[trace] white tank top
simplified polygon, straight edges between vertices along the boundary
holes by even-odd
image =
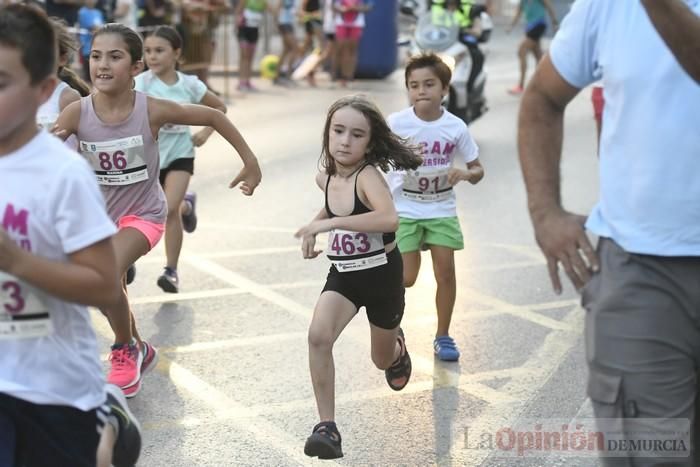
[[[65,82],[59,81],[52,94],[48,100],[38,108],[36,118],[37,124],[48,131],[53,127],[60,113],[60,98],[62,93],[68,86]]]

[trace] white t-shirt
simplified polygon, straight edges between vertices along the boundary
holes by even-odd
[[[420,120],[412,107],[389,115],[387,122],[394,133],[422,147],[424,160],[417,177],[414,171],[390,171],[386,176],[399,216],[414,219],[427,219],[453,217],[457,215],[455,194],[446,182],[446,171],[451,167],[466,168],[466,164],[478,158],[479,150],[466,125],[461,119],[444,110],[440,119],[431,122]],[[417,191],[432,192],[436,193],[432,200],[428,197],[412,196]]]
[[[82,410],[92,410],[105,402],[104,380],[95,337],[87,307],[62,301],[24,283],[4,272],[0,272],[0,352],[0,392],[32,403],[70,406]],[[0,158],[0,223],[14,241],[23,248],[45,258],[65,262],[68,255],[113,235],[117,230],[106,213],[105,204],[92,171],[81,156],[65,147],[60,140],[42,131],[21,149]]]
[[[36,118],[37,124],[43,128],[49,131],[52,129],[57,120],[60,113],[60,100],[62,92],[69,86],[64,82],[59,80],[52,94],[47,101],[40,106],[37,111]]]
[[[600,79],[603,86],[605,103],[600,148],[600,190],[599,201],[588,218],[586,227],[597,235],[612,238],[628,252],[665,256],[700,256],[700,132],[697,125],[700,112],[700,87],[681,67],[653,26],[640,1],[578,0],[565,18],[550,47],[551,59],[555,68],[567,82],[580,89]],[[700,15],[700,0],[685,0],[695,14]]]

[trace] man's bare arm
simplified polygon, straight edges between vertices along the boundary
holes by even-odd
[[[522,98],[518,127],[518,144],[519,156],[527,193],[528,207],[535,232],[536,239],[546,258],[551,282],[556,293],[561,293],[562,287],[558,271],[558,264],[562,266],[574,286],[579,290],[590,278],[590,272],[598,269],[598,260],[584,230],[585,217],[565,211],[561,204],[560,183],[560,168],[563,134],[564,109],[580,90],[571,86],[556,70],[547,54],[540,63]]]
[[[682,0],[640,0],[644,6],[650,19],[657,31],[683,68],[694,80],[700,84],[700,17],[693,13]]]

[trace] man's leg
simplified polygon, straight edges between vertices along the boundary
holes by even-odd
[[[700,292],[696,286],[700,281],[700,260],[655,257],[629,254],[609,239],[602,239],[598,248],[602,270],[585,286],[582,303],[587,310],[585,335],[589,372],[588,391],[597,419],[614,419],[615,423],[601,420],[598,427],[603,431],[615,428],[623,430],[626,440],[639,438],[640,419],[658,419],[643,427],[652,430],[651,438],[657,435],[662,419],[687,419],[692,427],[695,423],[698,363],[700,352]],[[603,457],[600,464],[607,466],[654,466],[659,465],[689,466],[697,465],[693,456],[672,458],[648,457],[634,457],[631,451],[628,457]],[[659,433],[656,439],[665,439]]]

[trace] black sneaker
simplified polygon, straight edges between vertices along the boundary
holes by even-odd
[[[134,281],[136,272],[135,265],[131,264],[133,265],[130,265],[126,272],[126,281],[127,285],[131,284]]]
[[[169,293],[179,293],[179,281],[178,276],[176,270],[166,266],[164,269],[163,274],[157,279],[157,284],[164,292]]]
[[[341,442],[342,442],[341,436],[334,422],[327,421],[318,423],[313,429],[311,436],[307,438],[304,449],[304,453],[308,456],[313,457],[317,457],[320,459],[335,459],[343,457]]]
[[[185,203],[189,204],[190,209],[188,214],[182,215],[183,230],[188,233],[194,232],[197,226],[196,203],[197,197],[196,193],[192,192],[187,192],[184,197]]]
[[[114,467],[133,467],[139,458],[141,446],[141,429],[139,423],[130,411],[125,397],[120,388],[111,384],[107,384],[106,388],[107,396],[107,404],[111,410],[111,415],[117,419],[119,427],[115,444],[113,450],[112,463]]]

